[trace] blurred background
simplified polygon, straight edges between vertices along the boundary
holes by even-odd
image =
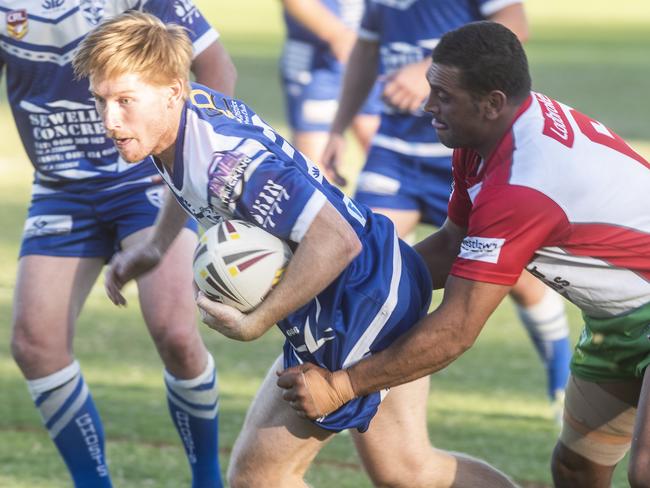
[[[549,458],[557,433],[545,393],[543,370],[508,300],[492,318],[474,348],[456,362],[433,377],[428,416],[431,438],[438,448],[463,451],[490,461],[528,488],[550,486]],[[525,3],[531,26],[531,37],[526,45],[533,76],[533,88],[572,106],[601,121],[624,137],[642,154],[650,157],[650,135],[648,90],[650,75],[650,3],[644,0],[626,0],[616,3],[600,0],[530,0]],[[111,307],[98,281],[78,322],[75,349],[103,419],[107,437],[108,459],[116,487],[188,487],[189,475],[184,454],[168,416],[161,376],[163,370],[137,311],[137,300],[133,287],[126,291],[131,305],[125,310]],[[16,133],[7,102],[3,80],[0,97],[0,487],[69,487],[69,477],[34,409],[23,380],[9,353],[11,309],[18,246],[29,199],[31,169]],[[287,134],[278,74],[278,61],[283,33],[280,0],[197,1],[198,7],[217,29],[239,72],[237,96],[246,102],[281,133]],[[224,468],[247,407],[269,365],[280,352],[282,339],[275,329],[256,342],[242,344],[230,341],[202,327],[205,339],[218,364],[221,388],[221,455]],[[360,467],[349,436],[340,435],[317,458],[307,480],[315,487],[364,487],[371,486]],[[348,155],[351,180],[362,162],[360,152],[352,145]],[[569,307],[574,342],[580,329],[580,315]],[[617,470],[615,486],[627,486],[623,465]],[[431,229],[421,228],[421,236]]]

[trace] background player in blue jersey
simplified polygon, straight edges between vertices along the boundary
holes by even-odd
[[[326,150],[322,158],[328,176],[340,183],[345,183],[337,171],[345,144],[342,134],[363,102],[378,73],[385,77],[383,96],[385,104],[379,129],[373,140],[366,164],[359,176],[355,199],[390,218],[395,223],[399,236],[405,238],[420,221],[439,226],[445,221],[451,185],[451,150],[440,143],[430,127],[431,117],[421,109],[429,91],[425,75],[431,63],[429,54],[443,33],[472,21],[488,19],[505,24],[523,40],[527,37],[527,21],[521,0],[494,1],[490,0],[368,0],[357,43],[347,69],[339,106]],[[518,313],[546,367],[548,392],[556,418],[560,422],[565,387],[569,373],[570,348],[568,323],[561,298],[525,271],[511,294],[516,303]]]
[[[330,125],[335,115],[343,74],[343,67],[356,40],[356,34],[363,12],[364,0],[283,0],[286,37],[280,64],[288,121],[292,134],[292,144],[304,154],[318,163],[326,144]],[[365,152],[378,126],[381,106],[379,98],[379,88],[377,85],[371,92],[365,104],[351,122],[352,130]]]
[[[208,325],[239,341],[256,339],[277,323],[286,338],[283,357],[270,370],[247,415],[244,426],[233,450],[228,478],[232,487],[268,486],[284,488],[304,485],[303,475],[320,448],[337,431],[348,428],[360,429],[353,434],[363,460],[374,481],[381,486],[513,486],[506,477],[482,462],[432,449],[420,411],[426,408],[426,396],[417,396],[410,385],[360,398],[312,423],[296,415],[283,399],[274,374],[284,366],[308,363],[333,369],[350,364],[389,345],[427,311],[432,289],[426,267],[414,250],[398,239],[391,221],[356,204],[327,182],[314,164],[283,139],[247,105],[188,80],[190,45],[182,31],[149,15],[129,13],[103,24],[86,38],[75,57],[75,69],[80,76],[87,76],[105,126],[125,161],[136,162],[150,153],[180,205],[170,200],[168,210],[177,217],[158,226],[152,238],[138,251],[128,250],[117,256],[106,277],[106,289],[114,303],[124,303],[120,290],[125,281],[139,274],[148,257],[145,247],[163,253],[171,237],[181,229],[186,212],[208,227],[226,218],[240,218],[294,244],[295,251],[281,281],[254,311],[245,314],[200,295],[197,299]]]
[[[28,387],[52,439],[71,473],[75,486],[99,488],[112,485],[105,457],[103,426],[72,350],[75,321],[102,267],[118,248],[129,248],[144,240],[155,221],[165,190],[151,161],[130,167],[121,159],[105,132],[88,91],[88,82],[73,80],[71,57],[84,35],[107,18],[131,8],[140,8],[187,28],[193,43],[193,71],[199,81],[232,93],[236,74],[229,57],[219,42],[218,35],[189,0],[132,0],[44,2],[37,0],[14,2],[1,0],[0,11],[9,20],[0,27],[0,67],[6,65],[9,100],[22,141],[35,170],[32,200],[23,235],[14,303],[12,353],[27,381]],[[185,445],[195,487],[221,486],[218,456],[217,420],[218,392],[214,362],[202,343],[196,325],[189,266],[196,241],[195,232],[187,228],[179,235],[160,267],[137,281],[143,317],[165,367],[164,377],[171,417]]]

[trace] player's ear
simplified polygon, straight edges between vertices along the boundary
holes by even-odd
[[[504,92],[498,90],[494,90],[485,96],[485,112],[486,116],[489,120],[493,120],[497,119],[505,108],[507,104],[508,99]]]
[[[185,91],[184,81],[180,79],[173,79],[169,85],[169,94],[168,107],[170,108],[176,105],[178,102],[183,100]]]

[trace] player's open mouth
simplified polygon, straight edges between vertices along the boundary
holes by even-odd
[[[435,118],[433,118],[431,124],[435,130],[444,130],[448,129],[448,125],[442,122]]]
[[[126,146],[129,142],[133,140],[132,138],[114,138],[114,141],[116,145],[118,148],[122,148]]]

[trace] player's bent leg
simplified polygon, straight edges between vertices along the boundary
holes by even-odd
[[[31,379],[45,376],[61,369],[72,362],[72,341],[75,321],[91,288],[100,272],[103,263],[101,259],[44,256],[40,255],[28,255],[20,258],[14,294],[12,342],[12,353],[18,365],[26,378]]]
[[[373,212],[384,215],[390,219],[395,226],[398,236],[403,239],[407,237],[415,228],[420,221],[421,217],[421,213],[417,210],[404,210],[385,208],[372,208]]]
[[[433,448],[428,437],[426,417],[426,405],[429,389],[429,378],[426,377],[391,389],[365,433],[352,432],[353,439],[366,469],[375,486],[396,488],[439,487],[510,487],[515,486],[505,475],[483,462],[461,454],[447,452]]]
[[[143,316],[165,367],[165,380],[170,415],[182,441],[192,472],[192,487],[210,488],[222,486],[218,453],[218,386],[216,370],[213,359],[206,350],[199,333],[196,322],[196,308],[192,291],[192,255],[197,242],[196,234],[188,229],[183,229],[163,258],[159,266],[138,280],[139,297]],[[144,229],[124,238],[122,245],[126,247],[144,238],[151,229]]]
[[[632,488],[642,487],[646,487],[650,486],[650,372],[646,367],[638,406],[632,440],[630,459],[628,469],[628,480]]]
[[[352,129],[355,137],[366,154],[368,152],[373,138],[380,124],[380,119],[379,115],[367,114],[358,114],[353,120]]]
[[[45,426],[68,468],[75,487],[111,487],[111,482],[105,458],[105,440],[102,424],[88,388],[85,383],[78,363],[72,358],[72,340],[75,321],[87,296],[103,265],[103,260],[98,259],[28,255],[20,259],[15,292],[12,343],[12,354],[27,380],[28,388]]]
[[[544,364],[547,375],[547,393],[555,409],[558,422],[560,422],[564,392],[570,372],[569,365],[571,357],[571,349],[568,320],[561,297],[525,270],[511,292],[512,297],[516,303],[517,312]]]
[[[564,414],[564,420],[560,437],[553,452],[552,463],[553,480],[557,487],[586,488],[609,487],[614,469],[630,447],[631,438],[636,410],[634,406],[638,400],[639,382],[595,383],[571,376],[567,387]]]
[[[155,269],[138,279],[139,300],[143,316],[166,369],[174,376],[183,379],[195,378],[203,372],[207,363],[207,352],[198,331],[196,316],[196,307],[193,294],[192,257],[197,241],[197,235],[189,229],[183,229],[170,247],[159,265]],[[132,234],[123,240],[122,247],[127,248],[134,243],[139,242],[146,238],[151,229],[147,228]]]
[[[322,168],[321,162],[321,158],[329,137],[328,133],[325,131],[295,131],[292,136],[292,143],[299,151],[305,155],[320,167]]]
[[[282,391],[276,384],[276,371],[281,370],[283,365],[281,355],[270,369],[248,411],[241,431],[233,448],[228,471],[228,479],[231,488],[283,488],[306,487],[303,477],[309,466],[319,451],[333,434],[296,415],[287,402],[282,399]]]

